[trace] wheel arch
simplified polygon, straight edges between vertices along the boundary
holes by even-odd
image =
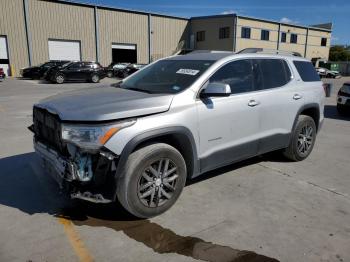
[[[316,103],[312,103],[304,105],[300,108],[296,116],[293,125],[293,129],[291,130],[294,130],[299,116],[302,115],[306,115],[312,117],[315,122],[316,127],[317,131],[319,130],[320,110],[319,105]]]
[[[142,133],[136,136],[129,141],[124,148],[119,158],[116,173],[116,179],[118,180],[126,163],[128,158],[131,153],[140,148],[149,144],[156,143],[165,143],[170,145],[177,149],[182,155],[186,163],[187,171],[187,177],[190,178],[199,173],[199,163],[197,153],[196,144],[193,135],[189,129],[180,125],[175,127],[170,127],[153,130]]]

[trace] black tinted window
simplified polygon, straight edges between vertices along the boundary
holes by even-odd
[[[284,43],[286,42],[286,34],[287,33],[283,32],[281,34],[281,42]]]
[[[70,69],[77,69],[81,68],[81,63],[74,63],[70,65],[69,68]]]
[[[291,34],[291,37],[290,42],[293,43],[297,43],[297,34]]]
[[[289,68],[287,64],[284,60],[278,59],[257,59],[253,61],[254,72],[255,80],[255,90],[259,90],[275,88],[283,86],[289,82],[291,78],[291,73]]]
[[[269,31],[267,30],[262,30],[261,33],[261,40],[263,40],[268,41],[269,39]]]
[[[209,82],[218,82],[225,83],[230,85],[232,94],[234,94],[246,92],[253,91],[253,76],[252,65],[250,60],[242,60],[238,61],[235,61],[228,64],[219,69],[209,80]]]
[[[242,27],[241,33],[241,37],[243,38],[250,39],[251,35],[251,29],[246,27]]]
[[[320,81],[320,78],[311,62],[301,61],[295,61],[293,62],[301,78],[304,82],[309,82]]]

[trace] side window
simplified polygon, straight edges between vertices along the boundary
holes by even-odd
[[[261,40],[268,41],[269,41],[269,31],[267,30],[261,30]]]
[[[291,34],[290,42],[293,43],[297,43],[297,38],[298,38],[297,34]]]
[[[242,27],[241,32],[241,38],[251,39],[249,38],[251,38],[251,29],[246,27]]]
[[[261,90],[275,88],[283,86],[289,82],[291,78],[291,72],[289,68],[287,63],[283,60],[279,59],[253,59],[253,63],[255,82],[255,90]]]
[[[286,34],[287,33],[283,32],[281,34],[281,41],[282,43],[286,43]]]
[[[253,91],[253,72],[252,67],[251,60],[240,60],[229,63],[225,65],[212,75],[212,76],[209,80],[210,83],[214,82],[218,82],[225,83],[230,85],[232,94],[244,93],[245,92]]]
[[[205,31],[198,31],[196,35],[196,38],[197,42],[204,41],[205,41]]]
[[[72,64],[69,68],[70,70],[74,70],[82,68],[81,67],[81,63],[76,63]]]
[[[300,76],[304,82],[309,82],[320,81],[320,78],[311,62],[305,61],[293,61],[294,64]]]

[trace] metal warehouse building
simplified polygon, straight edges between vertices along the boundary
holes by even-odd
[[[34,0],[0,0],[1,4],[0,15],[0,67],[7,69],[11,68],[13,75],[18,75],[20,68],[41,63],[50,60],[89,60],[98,61],[103,65],[107,65],[112,62],[128,62],[147,63],[176,53],[184,49],[204,49],[238,51],[245,48],[256,47],[298,52],[309,59],[328,59],[331,34],[331,24],[308,26],[295,25],[231,14],[213,16],[186,18],[101,6],[64,1]]]

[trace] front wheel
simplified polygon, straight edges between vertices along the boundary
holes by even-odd
[[[170,145],[162,143],[156,143],[141,148],[131,154],[128,159],[117,185],[117,193],[118,199],[125,209],[137,217],[144,218],[148,218],[159,215],[169,209],[176,201],[181,193],[186,181],[186,164],[180,152]]]
[[[114,77],[113,76],[113,72],[112,71],[108,71],[107,73],[107,77],[110,78]]]
[[[55,81],[57,84],[61,84],[64,83],[65,79],[64,75],[62,74],[58,74],[57,76],[56,74]]]
[[[91,82],[96,83],[97,83],[101,80],[100,79],[99,75],[95,74],[93,76],[92,74],[91,81]]]
[[[307,158],[311,152],[314,146],[317,131],[316,129],[316,125],[313,119],[309,116],[303,115],[299,115],[296,125],[292,134],[291,140],[289,146],[285,149],[284,154],[287,158],[293,161],[301,161]]]

